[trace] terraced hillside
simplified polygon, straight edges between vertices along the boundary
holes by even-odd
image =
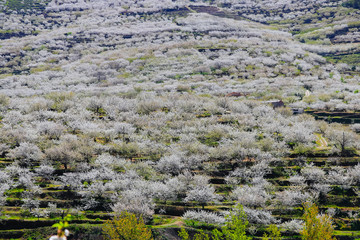
[[[343,6],[344,1],[194,1],[91,1],[8,1],[1,3],[0,30],[0,200],[1,210],[0,239],[45,239],[55,232],[49,227],[68,212],[75,217],[70,230],[76,239],[101,239],[101,224],[123,210],[143,215],[158,239],[176,239],[177,229],[183,226],[194,229],[210,229],[224,225],[226,213],[237,203],[244,205],[250,224],[247,232],[259,240],[268,224],[278,224],[285,239],[297,239],[302,225],[302,202],[315,201],[322,211],[333,216],[337,239],[359,239],[359,193],[360,169],[358,153],[359,147],[359,79],[357,27],[356,18],[359,10]]]

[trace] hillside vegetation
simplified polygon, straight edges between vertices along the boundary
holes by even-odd
[[[354,239],[359,235],[360,167],[358,154],[360,125],[359,72],[360,41],[358,16],[360,12],[346,1],[326,0],[287,1],[265,0],[223,0],[201,1],[140,0],[136,1],[70,0],[36,1],[0,0],[0,191],[1,213],[0,238],[44,239],[52,234],[49,227],[68,212],[74,217],[71,230],[77,239],[101,239],[101,225],[116,214],[125,211],[143,216],[152,229],[156,239],[174,238],[180,227],[210,230],[224,226],[226,214],[237,204],[243,205],[249,222],[248,233],[258,239],[269,225],[276,224],[286,239],[296,239],[302,229],[303,202],[315,201],[321,210],[333,216],[337,239]]]

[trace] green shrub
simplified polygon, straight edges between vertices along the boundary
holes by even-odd
[[[263,240],[281,240],[281,233],[279,229],[276,225],[273,224],[269,226],[266,230],[269,234],[269,235],[265,233],[264,236]]]
[[[327,215],[319,215],[319,211],[318,207],[314,204],[309,202],[303,203],[304,209],[304,213],[303,217],[305,223],[302,231],[300,232],[302,240],[333,240],[336,239],[332,237],[334,230],[332,223],[332,218]]]
[[[219,142],[220,141],[222,137],[222,133],[218,131],[212,131],[202,137],[200,137],[199,141],[204,144],[208,146],[213,147],[218,146]]]
[[[152,240],[153,238],[151,232],[151,230],[147,228],[142,218],[137,218],[135,214],[125,212],[121,212],[120,216],[116,217],[112,220],[108,220],[103,226],[103,231],[106,239],[113,240],[131,240],[135,239],[142,240]]]
[[[186,219],[185,221],[184,219],[185,224],[190,227],[194,228],[205,229],[210,230],[216,228],[216,226],[212,224],[210,224],[203,222],[198,221],[190,219]]]
[[[228,222],[221,228],[221,232],[217,229],[212,230],[210,234],[207,234],[200,230],[199,233],[196,233],[193,238],[190,238],[188,233],[183,227],[178,233],[182,240],[212,240],[251,240],[251,237],[246,236],[246,230],[248,226],[249,222],[248,223],[247,217],[243,209],[242,205],[238,204],[234,209],[234,210],[229,213],[226,218]]]

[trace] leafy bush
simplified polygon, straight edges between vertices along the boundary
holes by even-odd
[[[276,225],[273,224],[269,226],[266,230],[269,234],[269,235],[265,233],[264,235],[264,239],[262,240],[281,240],[281,235],[280,231]]]
[[[103,232],[105,236],[105,239],[112,240],[135,240],[133,239],[142,240],[152,240],[153,238],[151,232],[151,230],[147,228],[142,217],[137,218],[135,214],[128,213],[123,211],[120,215],[111,220],[107,220],[103,227]]]
[[[211,224],[195,220],[191,220],[192,219],[188,220],[184,220],[186,226],[197,229],[201,229],[210,230],[214,229],[217,227],[213,224]]]
[[[311,146],[306,145],[302,144],[298,144],[298,146],[297,144],[295,148],[294,146],[294,153],[295,155],[304,156],[312,155],[313,153],[313,147]]]
[[[336,239],[332,237],[334,230],[334,228],[332,224],[332,219],[329,215],[323,214],[325,215],[319,215],[319,211],[317,206],[313,203],[307,202],[303,204],[304,208],[304,213],[303,217],[305,222],[303,230],[300,233],[303,240],[309,240],[307,239],[316,240],[331,240]]]
[[[226,217],[226,222],[219,232],[218,228],[211,231],[212,240],[249,240],[253,238],[246,236],[246,230],[249,223],[247,220],[247,216],[242,206],[243,205],[237,205]],[[210,235],[201,231],[193,236],[192,240],[210,240]],[[184,229],[180,229],[182,230],[178,233],[182,240],[190,240],[189,233]]]

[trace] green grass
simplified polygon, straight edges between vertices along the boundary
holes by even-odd
[[[179,218],[171,218],[163,216],[155,216],[153,220],[153,222],[151,226],[153,228],[169,228],[180,227],[175,223],[179,221]]]
[[[303,29],[305,30],[296,31],[292,32],[293,34],[298,35],[303,35],[307,33],[313,32],[313,31],[321,29],[320,27],[311,27],[313,28]]]
[[[360,66],[360,53],[357,53],[353,54],[339,55],[335,55],[325,56],[326,60],[332,63],[346,63],[352,66]]]
[[[334,231],[334,235],[337,236],[360,236],[360,231]]]
[[[348,23],[348,27],[351,28],[360,27],[360,21],[356,21],[354,22],[350,22]]]
[[[0,29],[0,34],[11,34],[19,32],[16,30],[4,30]]]

